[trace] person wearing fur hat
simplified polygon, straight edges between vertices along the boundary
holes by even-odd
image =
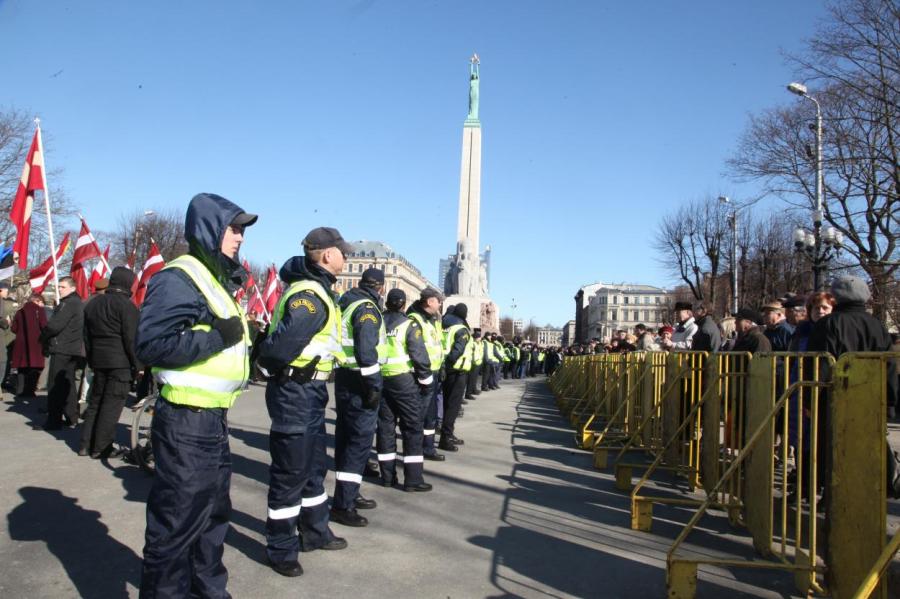
[[[97,295],[86,304],[84,310],[84,340],[88,363],[94,374],[93,382],[81,432],[79,455],[91,455],[94,459],[122,455],[124,451],[113,447],[116,426],[128,395],[132,381],[141,367],[135,355],[135,341],[139,312],[131,300],[131,288],[136,275],[127,267],[115,267],[112,272],[108,285],[103,294]]]

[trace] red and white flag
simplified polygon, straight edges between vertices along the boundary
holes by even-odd
[[[81,229],[77,240],[76,241],[74,253],[72,261],[73,266],[83,264],[88,260],[102,256],[99,246],[92,235],[83,217],[81,220]]]
[[[142,268],[136,293],[134,295],[133,300],[136,306],[140,307],[144,300],[146,294],[147,286],[152,276],[164,268],[166,263],[161,255],[155,242],[151,242],[150,250]]]
[[[96,292],[96,283],[103,278],[108,278],[111,274],[109,270],[108,259],[109,258],[110,246],[107,246],[102,258],[93,270],[89,279],[89,285],[91,293]]]
[[[282,289],[274,265],[271,265],[268,270],[267,280],[265,286],[264,294],[263,294],[265,306],[269,314],[272,314],[282,293]]]
[[[55,274],[53,257],[51,256],[37,267],[29,272],[29,277],[30,283],[33,293],[42,293],[46,287],[47,283],[53,280]],[[56,262],[59,263],[69,247],[69,235],[67,232],[56,252]]]
[[[30,229],[34,197],[34,192],[38,190],[46,191],[46,182],[44,174],[44,166],[40,136],[40,128],[35,131],[33,140],[27,155],[25,163],[16,194],[11,206],[10,219],[17,230],[16,238],[12,249],[18,257],[19,267],[24,270],[27,266]]]

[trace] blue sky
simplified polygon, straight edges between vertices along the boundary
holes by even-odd
[[[476,1],[162,2],[0,0],[0,55],[3,63],[0,105],[30,111],[42,117],[50,168],[62,167],[64,186],[95,230],[113,229],[122,212],[184,206],[196,191],[220,193],[262,217],[249,233],[242,253],[255,261],[283,263],[312,226],[337,226],[347,239],[381,239],[436,279],[438,260],[454,250],[462,124],[467,112],[468,58],[476,50],[481,58],[481,117],[483,129],[482,244],[493,245],[491,295],[506,316],[515,297],[517,317],[560,325],[573,316],[573,297],[579,286],[596,281],[671,285],[674,281],[657,265],[651,245],[658,217],[683,201],[720,193],[739,198],[755,190],[728,180],[724,165],[751,113],[796,100],[784,90],[793,74],[781,51],[799,51],[826,12],[819,2],[627,2]]]

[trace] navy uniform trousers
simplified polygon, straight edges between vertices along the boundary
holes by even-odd
[[[438,418],[438,395],[441,389],[440,378],[440,371],[432,371],[434,382],[426,388],[420,390],[420,399],[422,412],[423,434],[423,453],[426,455],[436,455],[436,451],[435,436]]]
[[[170,403],[161,397],[156,404],[151,431],[156,470],[146,509],[147,519],[140,596],[147,599],[195,596],[218,598],[230,597],[226,590],[228,574],[222,562],[224,540],[229,526],[231,464],[226,409],[195,409]]]
[[[290,381],[282,385],[271,380],[267,386],[266,397],[270,415],[289,413],[289,418],[273,418],[269,442],[271,461],[269,472],[268,511],[266,525],[267,555],[271,562],[295,561],[300,550],[309,551],[319,548],[331,541],[334,537],[328,526],[329,512],[324,483],[327,467],[325,420],[325,410],[328,400],[325,381],[312,381],[301,383]],[[291,401],[289,411],[270,404]]]
[[[332,505],[333,509],[344,510],[355,509],[355,501],[358,496],[364,470],[371,450],[373,436],[375,435],[378,415],[378,406],[368,409],[363,404],[363,397],[366,391],[362,375],[357,371],[339,368],[335,380],[336,418],[335,429],[335,473],[336,481]]]
[[[376,446],[382,482],[390,484],[396,481],[396,466],[395,461],[397,457],[396,428],[399,421],[403,444],[404,484],[413,485],[423,483],[423,450],[422,397],[412,374],[406,373],[394,376],[385,376],[383,380],[384,390],[378,416]]]
[[[455,428],[455,423],[459,414],[469,375],[468,371],[447,370],[445,379],[442,384],[443,388],[443,405],[444,411],[441,429],[442,438],[445,436],[453,436]]]

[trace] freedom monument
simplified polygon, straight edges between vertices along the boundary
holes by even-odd
[[[483,332],[499,332],[499,314],[496,304],[490,300],[486,267],[480,259],[479,246],[481,176],[481,127],[479,117],[479,58],[475,53],[470,60],[469,111],[463,127],[462,151],[456,252],[453,257],[444,286],[447,295],[445,306],[463,303],[468,306],[469,324],[474,328],[481,328]]]

